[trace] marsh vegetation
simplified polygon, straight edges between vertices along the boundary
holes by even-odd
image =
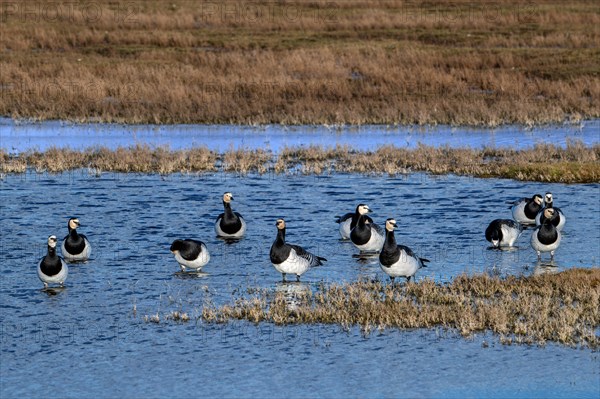
[[[570,141],[565,148],[548,144],[538,144],[533,149],[516,150],[500,148],[462,149],[421,145],[414,150],[385,145],[374,151],[360,151],[341,146],[327,148],[316,146],[285,148],[278,154],[262,149],[232,149],[222,154],[202,147],[182,150],[171,150],[165,147],[154,147],[140,145],[112,150],[107,148],[91,148],[81,151],[64,148],[51,148],[42,152],[31,150],[14,156],[0,148],[0,173],[25,173],[29,167],[38,172],[63,172],[85,167],[94,173],[110,172],[157,173],[163,174],[225,171],[237,173],[292,173],[315,174],[340,172],[369,174],[373,173],[394,175],[422,171],[438,174],[454,174],[481,177],[500,177],[531,181],[574,183],[600,182],[600,145],[586,146],[576,141]]]
[[[170,1],[118,2],[99,0],[88,6],[71,3],[8,3],[3,11],[0,68],[0,114],[15,118],[51,119],[134,123],[303,124],[407,124],[494,125],[516,123],[528,125],[600,117],[599,42],[600,9],[596,1],[572,0],[568,5],[556,0],[528,3],[512,0],[479,3],[471,1],[406,2],[369,0],[328,2],[283,1],[223,2]]]

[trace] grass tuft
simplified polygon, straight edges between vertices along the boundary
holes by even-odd
[[[245,320],[255,323],[267,322],[279,325],[296,324],[336,324],[346,328],[358,325],[366,334],[374,329],[397,328],[404,329],[441,327],[453,329],[466,337],[481,331],[491,331],[499,335],[501,342],[507,344],[517,343],[542,344],[548,341],[574,346],[596,348],[600,346],[598,331],[600,327],[600,268],[588,269],[571,269],[559,273],[528,277],[507,277],[503,279],[486,275],[458,276],[451,282],[442,284],[426,279],[419,282],[393,286],[377,281],[364,281],[328,285],[322,284],[313,290],[300,290],[292,283],[274,293],[265,289],[253,290],[252,296],[237,298],[230,303],[220,306],[205,304],[198,318],[209,323],[224,323],[230,320]]]

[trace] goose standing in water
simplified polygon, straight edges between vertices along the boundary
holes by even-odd
[[[76,229],[81,226],[78,218],[70,218],[68,222],[68,229],[69,233],[63,240],[61,250],[62,254],[66,261],[71,262],[87,261],[91,254],[91,246],[85,235],[78,233]]]
[[[343,240],[347,240],[350,239],[350,235],[352,230],[356,225],[358,221],[360,215],[359,208],[367,205],[364,204],[359,204],[356,209],[354,213],[348,213],[336,219],[336,223],[339,223],[339,232]],[[366,220],[371,223],[373,223],[373,221],[370,217],[366,216]]]
[[[285,240],[286,226],[284,219],[279,219],[276,221],[277,233],[277,237],[270,249],[270,259],[275,269],[282,274],[282,278],[285,283],[287,274],[296,274],[296,281],[300,281],[300,276],[306,272],[311,267],[322,266],[322,262],[328,259],[314,255],[298,245],[287,244]]]
[[[62,287],[68,275],[68,267],[61,257],[56,254],[56,250],[57,240],[56,236],[52,235],[48,237],[47,244],[48,245],[47,254],[40,261],[38,265],[37,271],[39,279],[43,282],[44,288],[48,288],[48,285],[52,283],[57,283]]]
[[[231,208],[231,202],[233,199],[232,193],[226,192],[223,197],[224,212],[219,215],[215,223],[215,232],[219,237],[228,238],[239,238],[243,236],[246,230],[246,224],[242,216],[237,212],[233,212]]]
[[[349,235],[353,243],[362,253],[366,252],[370,252],[372,253],[381,251],[385,238],[384,230],[381,227],[374,223],[370,222],[367,213],[371,212],[370,208],[366,205],[359,205],[358,209],[359,217],[356,225]]]
[[[531,199],[523,198],[517,201],[509,202],[512,206],[510,207],[513,217],[515,221],[521,224],[528,225],[534,225],[536,216],[542,207],[542,196],[536,193]]]
[[[492,243],[493,247],[497,248],[502,247],[511,247],[521,234],[523,230],[523,226],[519,223],[508,219],[496,219],[490,223],[485,232],[486,240]]]
[[[558,229],[556,230],[562,231],[566,222],[566,218],[563,213],[559,208],[553,206],[553,196],[551,192],[546,192],[544,199],[544,208],[539,211],[536,217],[535,221],[538,226],[542,224],[542,223],[545,218],[544,213],[545,209],[553,208],[555,212],[552,220],[552,224]]]
[[[397,245],[394,233],[396,222],[392,217],[386,220],[385,228],[386,232],[385,242],[379,256],[379,260],[381,268],[390,278],[393,285],[395,277],[405,277],[408,283],[416,273],[419,268],[426,267],[425,263],[430,261],[428,259],[417,257],[410,248],[402,245]]]
[[[191,239],[177,239],[171,244],[170,251],[173,253],[183,272],[186,272],[186,267],[198,271],[210,261],[210,255],[206,246],[203,242]]]
[[[544,211],[544,216],[545,218],[540,226],[536,227],[533,232],[531,238],[531,245],[537,254],[538,260],[541,260],[541,252],[550,252],[551,256],[551,260],[553,260],[555,251],[560,244],[561,238],[561,232],[556,228],[552,222],[555,212],[553,208],[546,208]]]

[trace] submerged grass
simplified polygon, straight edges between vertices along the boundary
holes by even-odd
[[[113,150],[100,147],[78,151],[67,149],[51,148],[44,152],[29,151],[16,156],[0,149],[0,173],[25,173],[29,168],[39,172],[62,172],[86,167],[97,175],[103,172],[121,172],[158,173],[162,174],[224,171],[238,173],[335,173],[383,173],[393,175],[422,171],[437,174],[454,174],[478,177],[501,177],[527,181],[574,183],[600,182],[600,144],[588,147],[579,141],[570,141],[565,148],[549,144],[539,144],[531,149],[520,150],[487,148],[481,149],[461,149],[445,147],[432,147],[421,145],[414,150],[389,146],[381,147],[375,151],[356,151],[344,146],[326,148],[317,146],[285,148],[277,155],[262,149],[232,149],[222,154],[203,148],[180,150],[171,150],[165,147],[153,148],[141,145]]]
[[[95,0],[91,6],[74,2],[10,2],[2,4],[0,46],[0,115],[21,118],[137,123],[334,124],[444,124],[459,125],[538,124],[600,117],[600,30],[600,7],[597,2],[586,0],[524,2],[520,0],[477,2],[470,0],[444,0],[425,2],[396,0],[318,1],[290,0],[222,1],[155,0],[121,3],[110,0]]]
[[[374,329],[397,328],[404,329],[441,327],[454,329],[464,336],[469,336],[476,332],[491,331],[499,335],[503,343],[519,343],[544,344],[547,340],[573,346],[600,347],[600,306],[600,268],[588,269],[571,269],[559,273],[525,277],[458,276],[451,282],[442,284],[426,279],[419,282],[393,286],[377,281],[363,281],[329,285],[321,284],[314,290],[297,290],[294,283],[289,283],[290,291],[254,290],[251,296],[234,299],[232,303],[220,306],[204,305],[198,319],[211,323],[223,323],[232,320],[245,320],[255,323],[268,322],[278,324],[337,324],[344,327],[359,326],[365,334]]]

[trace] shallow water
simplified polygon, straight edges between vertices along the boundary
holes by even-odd
[[[414,148],[421,144],[432,146],[468,147],[479,148],[486,146],[522,149],[531,147],[538,143],[550,143],[564,147],[568,140],[579,140],[588,145],[600,144],[600,120],[589,120],[576,125],[548,126],[527,129],[517,126],[507,126],[495,129],[455,128],[446,126],[430,127],[396,127],[369,125],[357,127],[291,126],[270,125],[257,127],[249,127],[230,125],[154,125],[78,124],[54,121],[37,123],[17,122],[7,118],[0,118],[0,147],[12,153],[20,152],[32,148],[44,150],[51,146],[81,149],[93,146],[104,146],[109,148],[126,147],[137,144],[146,144],[152,146],[168,146],[172,149],[178,149],[205,146],[212,150],[223,152],[231,148],[266,149],[278,152],[285,146],[319,145],[324,146],[346,145],[364,150],[374,150],[383,145],[394,145],[399,147]]]
[[[1,363],[0,397],[30,396],[48,392],[60,397],[265,396],[281,397],[400,396],[463,397],[467,396],[598,397],[600,376],[598,353],[550,344],[545,347],[503,346],[490,334],[467,340],[440,329],[411,331],[385,330],[363,338],[357,328],[346,332],[333,325],[278,327],[237,322],[225,326],[191,322],[144,323],[143,316],[180,310],[196,318],[205,302],[222,303],[245,293],[247,287],[261,287],[290,293],[314,288],[316,284],[352,281],[362,277],[385,279],[375,259],[359,260],[351,243],[340,241],[334,216],[353,210],[358,202],[369,203],[376,223],[394,216],[399,224],[397,239],[431,260],[430,267],[421,270],[416,279],[429,278],[445,282],[462,273],[526,274],[560,271],[572,267],[597,267],[600,262],[600,184],[578,185],[527,183],[509,180],[415,174],[395,178],[337,174],[329,176],[268,175],[242,177],[227,173],[170,176],[104,173],[99,178],[80,170],[72,173],[9,175],[0,181],[2,232],[0,245]],[[554,267],[540,267],[530,246],[528,231],[519,239],[517,250],[506,252],[489,250],[482,231],[492,219],[511,217],[504,201],[549,191],[568,218]],[[71,266],[66,288],[54,295],[43,292],[35,270],[37,261],[44,254],[47,235],[65,236],[68,216],[77,215],[94,248],[90,262]],[[300,284],[282,284],[268,257],[277,217],[286,217],[288,242],[298,243],[329,260],[325,266],[307,271]],[[173,239],[187,237],[205,240],[213,256],[200,277],[182,276],[168,248]],[[249,224],[246,238],[232,245],[214,237],[213,222],[222,209],[220,197],[225,190],[234,192],[233,209],[242,213]]]

